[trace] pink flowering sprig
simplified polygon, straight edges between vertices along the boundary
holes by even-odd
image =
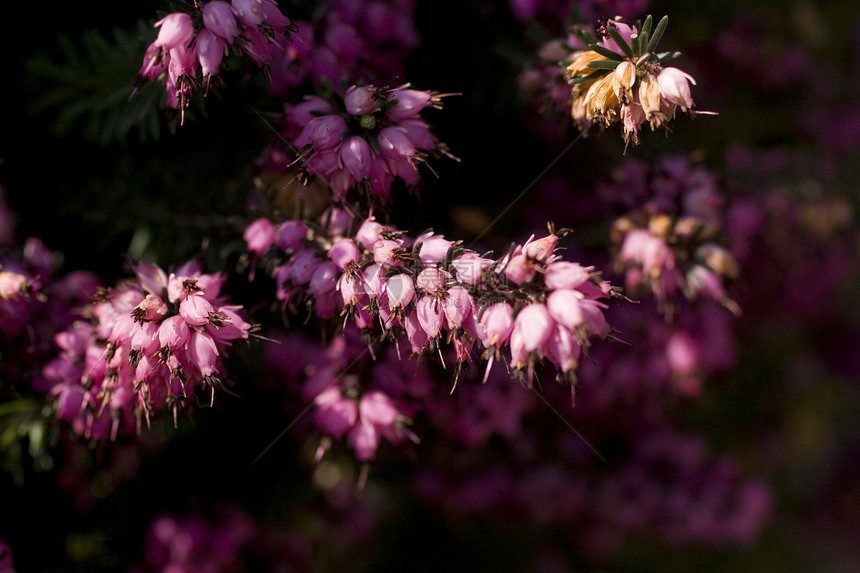
[[[306,306],[312,314],[325,319],[338,316],[357,325],[371,350],[373,342],[390,341],[398,347],[405,338],[413,355],[438,353],[443,365],[442,346],[452,344],[455,354],[454,387],[462,369],[474,362],[477,356],[486,361],[486,378],[495,361],[502,360],[531,387],[539,365],[545,360],[555,365],[558,381],[574,385],[580,355],[587,354],[591,337],[610,338],[613,333],[603,314],[608,299],[621,295],[591,267],[561,260],[556,251],[561,231],[514,246],[500,259],[475,252],[430,231],[413,238],[395,228],[380,223],[372,216],[360,221],[341,208],[331,208],[318,225],[289,220],[277,226],[266,218],[255,221],[244,234],[252,256],[268,260],[269,273],[277,282],[277,298],[296,307]]]
[[[395,88],[379,87],[372,85],[352,85],[341,94],[331,92],[328,97],[306,96],[301,103],[285,106],[284,136],[296,150],[297,156],[294,163],[300,167],[305,181],[312,176],[320,177],[331,187],[335,200],[343,202],[352,189],[357,188],[368,194],[386,200],[390,198],[392,185],[397,178],[411,188],[416,188],[422,180],[419,167],[426,166],[429,159],[444,156],[456,159],[432,132],[429,125],[420,115],[427,108],[441,109],[443,96],[454,95],[412,89],[408,83]]]
[[[303,86],[331,84],[339,86],[344,79],[358,80],[378,84],[391,84],[406,76],[406,59],[421,41],[415,25],[415,0],[325,0],[309,21],[295,21],[298,30],[287,50],[274,50],[271,66],[271,93],[275,96],[284,96]]]
[[[650,15],[643,21],[631,26],[618,19],[604,22],[596,31],[596,35],[582,29],[575,30],[588,49],[573,52],[566,63],[565,78],[571,86],[571,116],[575,124],[586,136],[592,127],[607,127],[618,122],[622,123],[625,143],[638,144],[641,125],[647,121],[652,129],[668,128],[678,109],[692,116],[713,113],[697,111],[689,86],[696,83],[692,76],[675,67],[664,67],[664,63],[679,56],[680,52],[656,52],[657,46],[664,33],[668,20],[666,15],[655,25]]]
[[[694,166],[685,157],[664,157],[652,172],[642,168],[642,163],[628,162],[617,175],[617,182],[606,185],[600,191],[608,199],[627,205],[639,205],[614,221],[610,234],[612,245],[614,270],[624,273],[626,290],[633,295],[652,294],[663,312],[670,316],[674,307],[673,297],[681,295],[691,300],[708,299],[718,302],[735,314],[740,314],[740,308],[727,292],[728,283],[738,278],[740,267],[725,238],[723,203],[715,177],[702,167]]]
[[[241,307],[229,304],[219,293],[226,277],[219,274],[204,274],[197,264],[189,263],[169,274],[155,265],[140,261],[134,268],[136,279],[98,293],[93,308],[94,322],[77,321],[54,338],[60,354],[44,367],[39,385],[53,398],[57,418],[70,421],[75,432],[90,439],[98,440],[138,431],[166,409],[171,410],[176,425],[178,411],[189,405],[199,386],[208,389],[213,404],[215,389],[225,389],[226,373],[222,360],[233,341],[248,338],[252,328],[241,316]]]
[[[159,32],[156,39],[148,48],[137,77],[134,82],[135,92],[149,82],[156,81],[164,84],[167,94],[167,105],[184,111],[193,93],[199,90],[207,91],[213,77],[218,77],[224,56],[232,54],[239,56],[246,54],[259,66],[267,66],[272,62],[271,45],[283,51],[290,40],[290,34],[298,29],[280,11],[275,0],[213,0],[205,2],[195,2],[193,13],[173,12],[156,22]]]

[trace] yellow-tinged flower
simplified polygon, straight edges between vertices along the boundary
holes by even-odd
[[[594,119],[601,120],[607,125],[611,124],[618,116],[620,102],[613,88],[614,74],[610,73],[597,80],[589,89],[586,93],[585,97],[585,101],[588,119]]]
[[[613,81],[612,85],[616,96],[622,104],[628,104],[632,99],[632,90],[637,78],[637,67],[630,61],[622,61],[616,68],[612,74]]]
[[[604,61],[608,59],[592,50],[574,52],[572,61],[567,67],[565,73],[568,81],[577,77],[587,76],[596,71],[594,68],[588,67],[588,64],[595,61]]]
[[[662,106],[663,100],[661,91],[655,74],[651,73],[647,73],[641,78],[638,93],[639,100],[646,118],[651,124],[652,128],[656,128],[661,126],[666,122],[666,118],[662,112]]]

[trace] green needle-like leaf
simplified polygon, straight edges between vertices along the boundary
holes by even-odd
[[[646,18],[640,29],[640,36],[643,34],[650,34],[652,29],[653,23],[653,17],[649,14]]]
[[[650,41],[647,47],[647,52],[653,52],[661,39],[664,32],[668,23],[668,15],[665,15],[660,21],[657,25],[652,36]]]
[[[617,61],[605,60],[598,60],[587,63],[587,67],[597,69],[601,69],[614,70],[621,62]]]
[[[625,59],[622,55],[615,52],[597,43],[588,44],[588,48],[607,58],[621,62]]]

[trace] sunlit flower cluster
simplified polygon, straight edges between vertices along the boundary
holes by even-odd
[[[178,12],[170,13],[155,24],[159,29],[157,37],[147,50],[135,84],[135,91],[150,81],[158,81],[164,84],[167,92],[167,106],[184,110],[192,94],[199,89],[208,89],[212,78],[218,76],[223,58],[232,52],[236,54],[247,54],[259,67],[272,63],[272,56],[269,46],[273,45],[282,50],[286,48],[291,32],[297,29],[280,11],[275,0],[212,0],[207,2],[195,2],[194,13]]]
[[[328,100],[318,96],[306,96],[300,104],[286,106],[284,134],[299,155],[295,160],[304,173],[303,177],[318,176],[328,183],[336,200],[342,202],[350,191],[357,188],[382,199],[389,199],[393,182],[397,179],[414,188],[422,181],[419,167],[426,166],[428,159],[442,155],[451,156],[445,144],[438,140],[420,114],[426,108],[442,108],[442,93],[412,89],[407,83],[396,88],[383,88],[370,85],[352,85],[342,95],[332,94]]]
[[[219,295],[225,276],[202,273],[198,265],[190,263],[169,274],[153,264],[141,262],[135,266],[136,280],[99,293],[93,309],[95,322],[79,320],[54,337],[60,355],[44,367],[39,385],[54,398],[57,418],[71,421],[75,432],[91,439],[116,438],[120,432],[132,433],[168,407],[172,412],[176,424],[178,411],[191,403],[197,387],[207,387],[213,402],[215,389],[225,387],[223,357],[233,341],[248,338],[251,327],[240,315],[241,307],[229,304]]]
[[[656,53],[656,48],[665,30],[668,16],[654,26],[650,15],[640,26],[631,26],[619,20],[610,20],[597,29],[597,36],[582,30],[577,31],[589,49],[573,52],[565,71],[565,77],[572,86],[571,115],[576,126],[586,135],[593,126],[603,127],[622,122],[625,142],[637,144],[641,125],[647,121],[652,129],[665,128],[673,120],[678,109],[692,115],[696,113],[689,85],[696,82],[690,75],[677,68],[663,66],[664,62],[678,56],[677,52]]]
[[[310,311],[322,318],[340,315],[359,326],[367,342],[407,339],[412,354],[438,353],[444,364],[441,348],[445,342],[452,344],[456,354],[455,381],[461,369],[473,361],[476,350],[487,362],[487,374],[496,359],[504,357],[510,368],[531,386],[536,368],[545,358],[556,367],[560,381],[573,385],[580,355],[588,350],[591,337],[608,338],[612,332],[603,315],[604,301],[618,295],[613,287],[590,267],[562,260],[556,251],[562,230],[537,239],[533,236],[498,259],[480,254],[430,231],[413,238],[393,227],[379,223],[373,216],[358,221],[344,209],[332,208],[315,225],[290,220],[276,225],[265,218],[254,221],[244,233],[252,254],[269,259],[270,273],[277,281],[277,298],[295,306],[307,305]]]

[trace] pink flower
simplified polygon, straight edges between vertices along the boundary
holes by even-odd
[[[582,309],[582,302],[584,298],[581,292],[572,290],[563,289],[552,292],[547,298],[546,303],[547,309],[551,317],[557,322],[570,330],[575,332],[578,327],[583,324],[585,318]]]
[[[358,420],[358,408],[354,400],[342,396],[340,388],[335,385],[322,391],[314,400],[316,407],[314,414],[314,421],[327,433],[334,437],[340,437],[353,428]]]
[[[591,273],[595,267],[585,267],[578,263],[563,261],[557,261],[550,264],[547,268],[544,274],[544,283],[551,289],[574,289],[590,280]]]
[[[552,335],[556,325],[544,304],[535,303],[527,305],[520,310],[515,319],[514,330],[521,338],[524,349],[528,352],[541,352],[543,348]]]
[[[161,324],[158,329],[157,335],[160,347],[172,350],[185,347],[190,335],[188,324],[181,316],[176,315],[164,320]]]
[[[392,311],[405,309],[407,305],[411,302],[415,294],[414,284],[412,279],[409,275],[403,274],[398,274],[389,278],[386,284],[386,290],[388,297],[389,307]]]
[[[308,230],[304,223],[290,220],[278,225],[276,233],[275,244],[280,248],[285,250],[297,248],[301,245],[302,239],[306,239]]]
[[[472,316],[473,308],[473,300],[471,295],[465,288],[458,286],[454,286],[448,290],[447,295],[444,301],[444,310],[448,327],[449,329],[454,330],[461,328],[466,322],[467,318]]]
[[[158,296],[148,294],[139,305],[135,306],[133,312],[135,320],[142,321],[151,321],[158,322],[167,315],[167,304]]]
[[[695,104],[692,99],[690,88],[690,82],[695,86],[696,83],[693,77],[677,68],[671,67],[665,67],[657,76],[657,82],[663,97],[671,103],[680,107],[683,111],[687,111],[693,108]]]
[[[362,258],[361,252],[351,238],[343,238],[339,240],[328,250],[327,255],[335,264],[340,270],[344,271],[351,266],[357,264]]]
[[[199,62],[201,66],[201,70],[204,77],[210,77],[218,74],[220,65],[223,57],[227,51],[227,44],[224,40],[208,30],[204,29],[196,36],[194,44]]]
[[[194,30],[191,17],[187,13],[170,13],[162,19],[155,23],[155,26],[160,28],[158,35],[153,45],[169,50],[178,47],[187,45],[192,39],[194,35]]]
[[[416,306],[415,313],[421,326],[429,339],[439,338],[445,316],[442,303],[439,299],[431,296],[424,296],[417,301]]]
[[[375,426],[371,423],[362,419],[359,423],[352,427],[348,435],[348,442],[356,452],[356,456],[359,461],[367,461],[374,458],[379,441],[379,434]]]
[[[434,264],[443,261],[454,242],[445,239],[441,236],[428,232],[417,237],[415,240],[416,245],[421,244],[419,255],[420,260],[425,264]]]
[[[211,302],[201,294],[194,293],[185,298],[179,305],[179,314],[189,325],[196,326],[200,326],[209,323],[211,314],[214,313],[214,308]]]
[[[514,323],[513,316],[513,309],[509,303],[501,302],[492,305],[483,312],[480,319],[480,323],[482,327],[482,341],[486,347],[496,346],[501,347],[507,343],[513,330]]]
[[[430,266],[425,268],[421,271],[416,279],[416,286],[424,292],[428,294],[435,294],[440,293],[444,290],[447,280],[451,277],[448,273],[434,266]]]
[[[221,0],[212,0],[205,3],[202,10],[203,20],[204,25],[207,30],[229,43],[233,43],[235,38],[239,33],[239,27],[232,7],[228,2]]]
[[[362,419],[375,425],[383,428],[392,426],[397,419],[398,412],[391,400],[387,395],[380,391],[372,390],[363,395],[360,401],[359,406],[360,415]]]
[[[262,0],[232,0],[233,11],[240,22],[250,28],[258,28],[263,22],[265,17],[262,5]]]
[[[377,110],[377,100],[375,96],[378,90],[370,86],[359,86],[353,85],[347,89],[344,95],[344,102],[348,113],[355,116],[359,116],[372,113]]]
[[[457,279],[465,284],[474,285],[478,284],[485,270],[496,262],[491,259],[483,257],[474,252],[469,251],[460,255],[452,261],[451,266],[455,271]]]
[[[219,353],[214,339],[208,333],[192,330],[190,336],[188,346],[188,358],[190,363],[205,377],[209,377],[215,374],[219,369]]]
[[[256,256],[261,256],[275,241],[276,232],[274,224],[268,218],[260,217],[253,222],[245,229],[244,236],[248,250]]]
[[[342,163],[347,172],[359,181],[369,178],[371,171],[371,164],[373,160],[373,152],[369,144],[363,137],[357,136],[351,136],[343,142],[339,156]]]

